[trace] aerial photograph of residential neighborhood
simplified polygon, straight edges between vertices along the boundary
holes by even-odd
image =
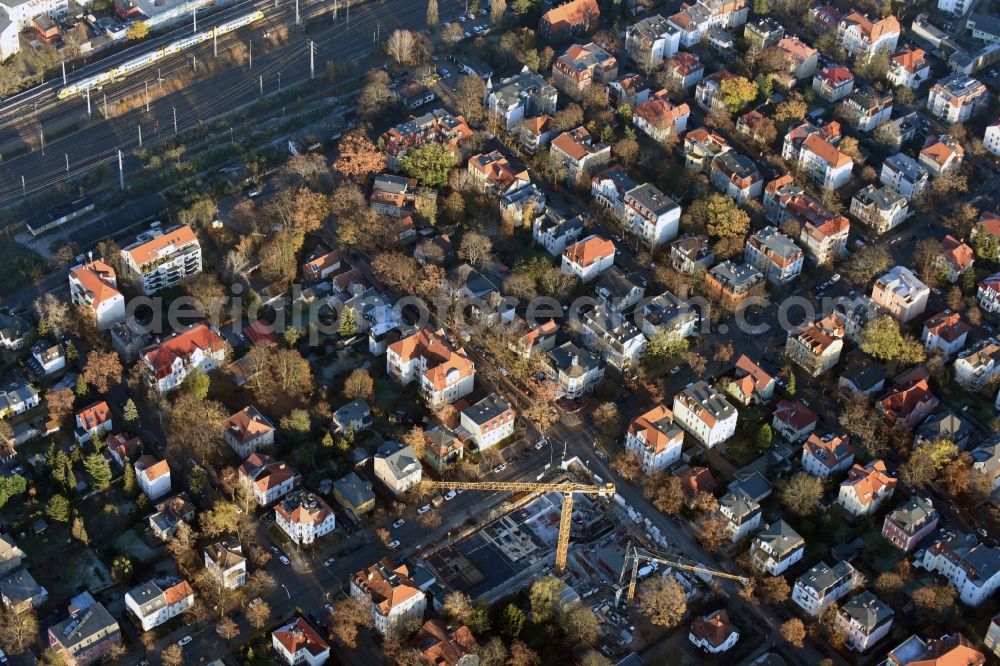
[[[0,0],[0,666],[323,666],[1000,666],[1000,0]]]

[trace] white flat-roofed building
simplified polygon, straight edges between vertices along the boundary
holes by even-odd
[[[903,324],[924,312],[931,291],[924,283],[920,281],[910,269],[902,266],[895,266],[888,272],[876,280],[872,292],[872,300]]]
[[[987,108],[990,96],[989,91],[983,83],[963,73],[955,73],[939,80],[932,88],[928,96],[927,105],[928,111],[937,118],[949,123],[965,122]]]
[[[135,278],[141,285],[144,294],[151,295],[165,288],[177,286],[181,280],[200,273],[202,269],[200,244],[191,226],[184,225],[174,227],[162,232],[158,229],[142,233],[135,243],[123,249],[121,253],[126,264],[132,271]]]

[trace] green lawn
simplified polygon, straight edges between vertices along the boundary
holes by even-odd
[[[0,274],[0,293],[9,293],[34,281],[44,276],[47,266],[46,261],[38,254],[8,239],[0,239],[0,265],[5,266],[5,270]]]

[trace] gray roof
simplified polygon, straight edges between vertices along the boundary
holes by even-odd
[[[510,404],[501,396],[496,393],[492,393],[475,404],[463,410],[462,415],[467,417],[478,425],[482,425],[504,413],[511,408]]]
[[[400,176],[389,174],[381,174],[374,177],[373,188],[374,191],[397,193],[404,193],[410,188],[410,179]]]
[[[119,625],[103,605],[95,601],[82,611],[50,628],[50,635],[54,636],[60,644],[74,654],[85,649],[105,636],[119,631]]]
[[[9,599],[12,604],[18,604],[33,598],[45,591],[35,580],[27,570],[23,569],[14,573],[0,581],[0,590],[5,598]]]
[[[353,506],[360,506],[366,502],[374,500],[375,496],[372,490],[371,485],[363,481],[355,472],[351,472],[346,476],[333,482],[334,486],[338,494]]]
[[[706,381],[699,381],[683,390],[679,395],[690,402],[696,403],[719,420],[724,420],[736,413],[735,408],[726,400],[722,394],[713,388]]]
[[[665,194],[649,182],[627,191],[626,196],[657,216],[662,215],[674,209],[678,208],[678,204],[669,196]]]
[[[449,279],[467,289],[477,298],[482,298],[493,293],[499,293],[495,284],[485,276],[466,262],[455,267],[449,271]]]
[[[877,364],[872,364],[859,360],[848,364],[848,365],[841,374],[843,378],[851,382],[857,389],[865,392],[875,389],[880,382],[884,382],[885,378],[885,372],[881,365]]]
[[[756,514],[760,513],[761,509],[760,505],[742,489],[737,488],[719,499],[720,508],[726,509],[736,523],[741,523]]]
[[[889,514],[889,519],[908,534],[912,536],[926,525],[937,518],[938,514],[930,499],[914,496]]]
[[[579,348],[571,342],[568,341],[548,352],[555,368],[573,378],[579,377],[599,367],[600,357],[588,350]]]
[[[800,547],[804,547],[805,543],[801,535],[783,520],[779,520],[766,526],[755,537],[761,541],[769,545],[770,549],[776,553],[779,560]]]
[[[965,420],[950,410],[945,410],[927,417],[917,431],[917,437],[924,440],[932,441],[939,438],[949,439],[962,449],[974,432],[971,425]]]
[[[801,584],[816,591],[818,597],[823,597],[829,589],[840,585],[853,574],[854,568],[847,562],[839,561],[832,568],[824,562],[820,562],[804,573],[797,579],[796,585]]]
[[[731,150],[714,157],[712,164],[713,168],[717,168],[730,177],[734,176],[741,179],[756,176],[756,180],[761,180],[762,177],[756,164],[752,159],[735,151]]]
[[[903,153],[898,153],[889,157],[885,160],[884,164],[889,166],[893,170],[903,174],[908,181],[915,182],[920,179],[929,177],[929,170],[913,158]]]
[[[757,242],[760,247],[782,258],[787,259],[802,255],[802,250],[791,238],[782,233],[775,227],[769,226],[753,234],[751,238]]]
[[[679,31],[677,27],[667,21],[663,16],[656,14],[641,20],[630,26],[627,30],[640,35],[649,40],[659,40],[662,36],[675,34]]]
[[[371,411],[369,405],[363,400],[359,399],[346,404],[341,407],[334,412],[333,417],[336,424],[345,425],[361,420],[370,415]]]
[[[19,315],[13,314],[0,314],[0,338],[11,340],[19,339],[29,332],[32,328],[29,322]]]
[[[772,486],[764,476],[758,471],[754,471],[747,473],[743,473],[737,474],[735,480],[728,485],[728,489],[740,488],[756,501],[761,501],[770,495],[772,490]]]
[[[205,554],[223,571],[233,568],[246,561],[242,554],[242,547],[238,542],[231,544],[224,541],[214,544],[212,544],[205,548]]]
[[[867,206],[873,205],[880,210],[888,210],[897,206],[901,203],[907,203],[904,197],[893,189],[887,186],[877,187],[870,184],[853,195],[855,199],[862,205]]]
[[[602,292],[606,292],[606,297],[613,299],[617,298],[622,299],[630,295],[632,291],[635,287],[645,288],[645,281],[640,275],[633,273],[626,274],[617,267],[613,265],[610,269],[603,272],[595,287],[595,291],[601,296]]]
[[[850,618],[854,620],[869,632],[889,620],[893,617],[893,610],[878,598],[869,590],[865,590],[842,605],[842,612]]]
[[[953,558],[948,559],[966,571],[969,580],[975,584],[980,585],[1000,572],[1000,549],[991,548],[979,543],[976,537],[970,534],[963,534],[955,532],[939,542],[956,556],[957,561]]]
[[[420,464],[413,448],[396,441],[385,441],[376,451],[375,458],[384,460],[387,466],[396,479],[403,479],[420,469]]]
[[[938,80],[937,84],[954,96],[963,96],[972,92],[976,89],[983,86],[981,82],[963,73],[955,73]]]
[[[980,32],[989,33],[994,36],[1000,36],[1000,18],[994,15],[978,13],[972,13],[967,20],[966,27],[970,29],[974,29]]]
[[[153,613],[167,605],[166,596],[161,588],[153,581],[147,581],[130,590],[126,595],[133,599],[139,606],[143,616],[147,616]]]
[[[32,400],[38,395],[38,390],[21,377],[0,390],[0,412],[10,409],[14,409],[19,405]]]
[[[621,351],[626,343],[643,335],[638,328],[625,316],[607,307],[600,307],[585,314],[583,318],[584,325],[595,335],[615,349]]]
[[[522,71],[515,75],[501,80],[491,88],[490,94],[496,97],[504,106],[516,106],[528,97],[534,95],[555,95],[555,89],[540,75],[524,67]]]
[[[720,263],[710,269],[709,273],[721,283],[734,290],[743,289],[749,289],[765,280],[764,275],[757,269],[746,264],[737,264],[728,260]]]
[[[991,481],[1000,475],[1000,435],[994,435],[970,453],[972,457],[974,467],[986,474]]]

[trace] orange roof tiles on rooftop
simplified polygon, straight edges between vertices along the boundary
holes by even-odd
[[[89,263],[81,265],[72,271],[73,275],[86,291],[93,295],[92,308],[97,309],[104,301],[122,295],[112,284],[116,279],[116,274],[113,268],[100,260],[95,260]]]
[[[613,242],[598,236],[591,236],[564,249],[564,256],[570,261],[580,266],[587,267],[600,260],[612,256],[615,252],[615,246]]]
[[[832,167],[837,168],[842,168],[852,163],[851,158],[840,152],[837,148],[818,133],[813,133],[808,136],[803,143],[804,147]]]
[[[129,254],[136,265],[141,266],[159,258],[161,253],[171,247],[182,247],[198,240],[191,226],[184,225],[168,231],[153,239],[125,250]]]

